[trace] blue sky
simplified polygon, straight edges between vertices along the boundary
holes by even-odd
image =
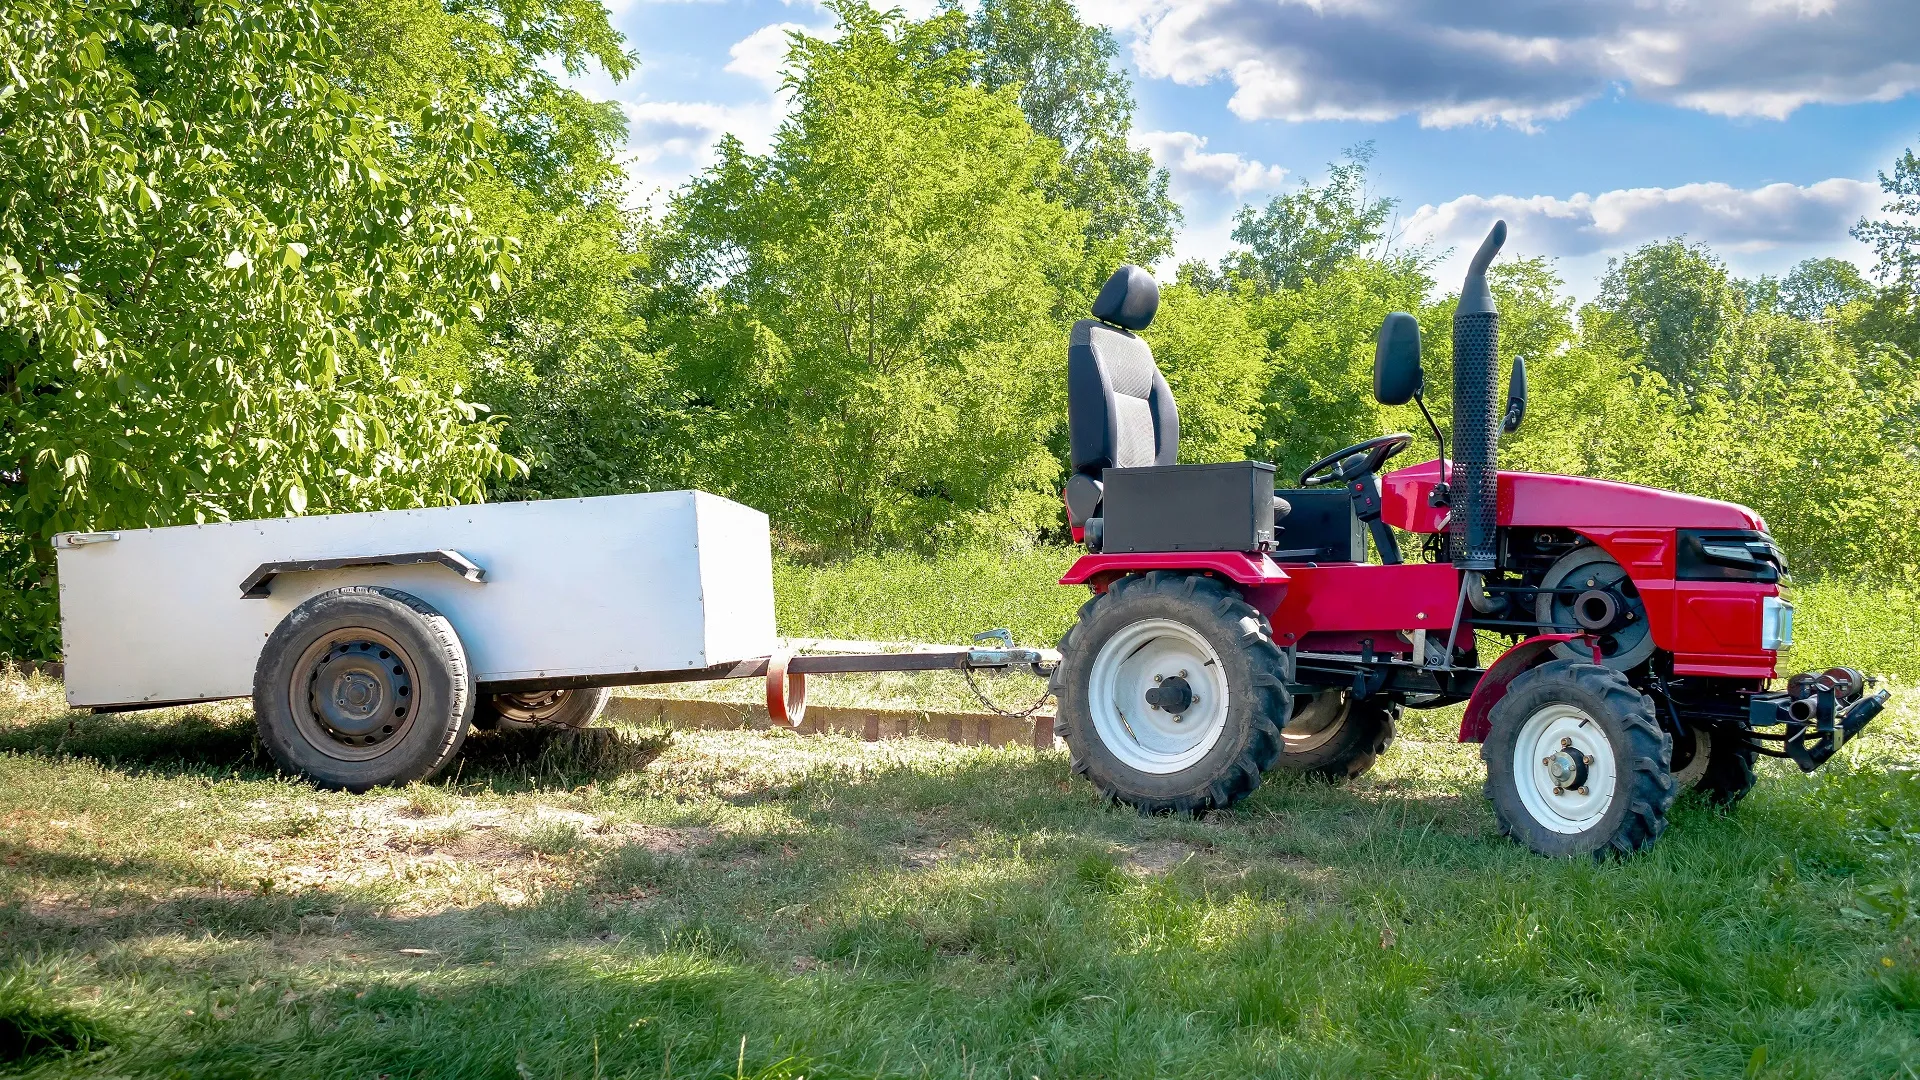
[[[1397,199],[1404,240],[1454,252],[1437,274],[1450,287],[1460,259],[1497,215],[1509,219],[1514,253],[1551,256],[1574,294],[1588,297],[1609,256],[1676,233],[1710,243],[1738,274],[1779,273],[1805,257],[1837,255],[1870,262],[1846,228],[1881,203],[1875,176],[1903,147],[1920,144],[1920,23],[1913,0],[1117,0],[1081,2],[1082,16],[1112,28],[1139,99],[1133,138],[1170,170],[1187,218],[1175,258],[1223,254],[1234,208],[1319,177],[1346,146],[1372,141],[1378,192]],[[731,130],[756,150],[767,146],[786,107],[777,90],[787,28],[828,32],[832,17],[808,0],[616,0],[608,6],[642,63],[637,75],[617,86],[596,75],[575,81],[588,94],[621,101],[631,122],[629,170],[640,193],[671,187],[706,165],[718,134]],[[931,0],[900,5],[923,14]]]

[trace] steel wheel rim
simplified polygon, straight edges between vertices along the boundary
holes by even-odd
[[[1692,744],[1692,752],[1685,765],[1673,772],[1673,778],[1681,788],[1692,786],[1703,778],[1707,770],[1712,750],[1712,739],[1709,731],[1702,726],[1692,725],[1688,729]],[[1676,738],[1676,747],[1680,746],[1680,740]]]
[[[492,701],[494,707],[504,719],[525,724],[542,724],[550,722],[566,705],[576,691],[570,690],[549,690],[494,695]]]
[[[288,688],[290,709],[297,729],[308,743],[328,757],[346,761],[363,761],[381,757],[406,737],[418,713],[416,675],[420,666],[391,636],[369,628],[346,628],[333,632],[307,646],[294,666]]]
[[[1614,749],[1597,722],[1581,708],[1566,702],[1552,702],[1537,709],[1522,727],[1514,747],[1513,773],[1518,795],[1531,817],[1545,829],[1564,835],[1582,834],[1601,822],[1611,807],[1618,784],[1618,765]],[[1572,754],[1581,759],[1571,776],[1567,770]]]
[[[1351,703],[1347,691],[1329,691],[1309,697],[1306,706],[1296,708],[1282,730],[1284,752],[1296,754],[1310,752],[1323,746],[1339,733],[1351,716]]]
[[[1094,728],[1105,746],[1119,762],[1139,772],[1160,775],[1180,772],[1206,757],[1222,736],[1231,702],[1225,675],[1216,652],[1201,633],[1179,621],[1149,618],[1126,626],[1108,640],[1095,656],[1089,679],[1089,700]],[[1148,690],[1159,691],[1175,678],[1190,689],[1192,701],[1177,711],[1153,707],[1147,697]]]

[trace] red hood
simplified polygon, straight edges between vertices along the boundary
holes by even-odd
[[[1766,525],[1754,511],[1737,504],[1622,482],[1572,476],[1500,471],[1498,519],[1500,525],[1584,528],[1708,528],[1764,531]],[[1430,461],[1391,473],[1382,478],[1390,502],[1405,500],[1409,510],[1424,504],[1426,494],[1439,478],[1439,461]]]

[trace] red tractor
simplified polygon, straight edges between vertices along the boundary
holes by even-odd
[[[1546,856],[1635,851],[1655,840],[1679,791],[1690,784],[1718,804],[1734,804],[1754,785],[1756,756],[1788,757],[1810,772],[1881,711],[1887,696],[1852,668],[1802,674],[1769,688],[1792,632],[1785,559],[1758,514],[1738,505],[1617,482],[1497,470],[1498,436],[1516,430],[1526,410],[1525,365],[1515,359],[1504,413],[1496,408],[1497,311],[1484,275],[1507,233],[1497,222],[1472,261],[1454,318],[1453,453],[1423,401],[1419,330],[1411,315],[1389,314],[1377,337],[1373,392],[1382,404],[1418,403],[1441,450],[1438,459],[1381,475],[1382,466],[1416,441],[1407,433],[1384,435],[1327,455],[1299,476],[1299,489],[1275,491],[1269,464],[1177,465],[1178,411],[1140,332],[1154,319],[1159,289],[1143,269],[1122,266],[1072,333],[1068,368],[1072,475],[1064,494],[1075,539],[1088,547],[1061,582],[1091,587],[1052,678],[1073,767],[1108,797],[1150,812],[1199,813],[1237,803],[1273,768],[1338,778],[1361,775],[1391,743],[1401,711],[1466,703],[1459,739],[1481,743],[1496,820],[1504,832]],[[1478,642],[1489,633],[1512,643],[1488,664]],[[1420,559],[1406,559],[1400,535],[1422,537]]]

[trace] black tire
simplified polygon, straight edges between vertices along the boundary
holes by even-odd
[[[430,778],[445,768],[461,747],[473,715],[474,697],[464,647],[447,619],[418,598],[391,588],[350,585],[314,596],[296,607],[269,636],[256,667],[254,704],[261,740],[279,764],[324,786],[354,791]]]
[[[1273,767],[1277,770],[1319,777],[1331,781],[1357,778],[1369,771],[1394,741],[1400,706],[1379,700],[1352,701],[1349,690],[1328,690],[1317,695],[1296,697],[1283,740],[1282,753]]]
[[[1672,743],[1656,720],[1651,700],[1638,692],[1620,672],[1588,662],[1561,660],[1544,664],[1517,677],[1491,712],[1491,730],[1481,752],[1488,769],[1486,788],[1500,830],[1539,854],[1556,857],[1631,853],[1647,847],[1660,835],[1679,787],[1671,777]],[[1611,771],[1610,790],[1588,791],[1588,780],[1598,783]],[[1588,745],[1570,742],[1576,735]],[[1530,797],[1540,809],[1527,805]]]
[[[504,694],[488,693],[483,686],[476,702],[473,727],[483,730],[548,730],[555,731],[587,728],[601,714],[611,696],[612,688],[606,687]]]
[[[1143,576],[1126,576],[1082,606],[1077,623],[1059,643],[1062,659],[1051,680],[1059,707],[1054,730],[1069,747],[1073,771],[1086,777],[1104,797],[1150,813],[1197,814],[1230,806],[1257,788],[1263,774],[1280,757],[1281,732],[1290,710],[1282,653],[1274,643],[1269,622],[1236,591],[1216,577],[1157,570]],[[1224,687],[1225,708],[1194,713],[1195,731],[1218,732],[1195,743],[1192,763],[1152,772],[1128,763],[1122,755],[1138,758],[1138,748],[1108,746],[1093,713],[1091,681],[1104,650],[1112,643],[1122,666],[1147,649],[1124,654],[1126,636],[1171,623],[1186,629],[1171,632],[1198,636],[1213,655],[1198,674],[1210,684]],[[1155,725],[1174,723],[1205,703],[1196,695],[1191,706],[1169,707]],[[1134,709],[1137,718],[1162,710],[1143,699]],[[1113,705],[1113,713],[1132,732],[1124,711]],[[1204,670],[1217,662],[1217,675]]]
[[[1704,769],[1692,785],[1712,805],[1730,808],[1744,798],[1757,782],[1757,751],[1745,733],[1728,727],[1695,727],[1704,736],[1707,747]]]

